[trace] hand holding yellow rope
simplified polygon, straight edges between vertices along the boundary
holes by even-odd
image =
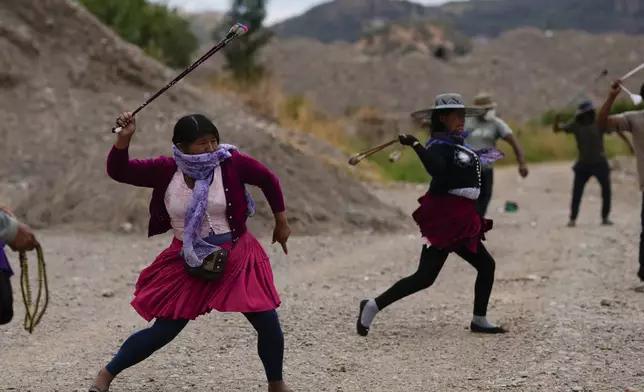
[[[46,267],[41,246],[38,244],[36,248],[38,259],[38,293],[33,313],[31,308],[32,304],[32,298],[29,280],[28,267],[26,252],[22,251],[19,254],[21,270],[21,287],[23,299],[26,311],[25,315],[24,328],[31,334],[34,328],[40,321],[47,307],[49,297],[46,270]],[[38,310],[40,303],[42,293],[43,285],[45,290],[44,301],[42,311],[38,315]]]

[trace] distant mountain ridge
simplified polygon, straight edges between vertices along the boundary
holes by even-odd
[[[388,22],[410,19],[433,19],[452,24],[454,28],[471,36],[481,35],[495,37],[504,32],[522,27],[533,27],[541,29],[566,30],[578,30],[594,33],[620,32],[630,34],[644,34],[644,0],[475,0],[450,2],[441,6],[426,6],[403,0],[336,0],[313,7],[302,15],[284,21],[270,28],[280,37],[294,37],[311,38],[327,43],[335,41],[356,42],[374,28],[380,28]]]

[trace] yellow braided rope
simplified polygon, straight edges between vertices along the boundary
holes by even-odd
[[[31,334],[34,328],[40,321],[47,307],[49,296],[47,280],[46,267],[41,246],[38,244],[36,248],[38,259],[38,293],[33,313],[31,308],[32,302],[31,290],[29,281],[28,266],[26,252],[22,251],[19,254],[21,270],[21,287],[23,299],[26,311],[25,315],[24,328]],[[38,310],[40,303],[43,286],[44,284],[45,296],[42,310],[38,316]]]

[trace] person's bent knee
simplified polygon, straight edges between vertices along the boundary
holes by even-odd
[[[477,272],[480,273],[494,274],[496,265],[495,261],[492,258],[484,263],[480,264],[477,269]]]

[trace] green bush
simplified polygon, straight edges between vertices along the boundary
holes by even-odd
[[[417,183],[429,183],[431,178],[420,162],[416,153],[411,148],[395,145],[399,149],[403,148],[401,157],[396,163],[389,162],[388,157],[393,148],[382,151],[373,155],[367,159],[377,165],[379,169],[388,179],[396,181],[401,181]]]
[[[264,27],[264,22],[266,15],[266,0],[231,0],[231,10],[227,14],[223,25],[213,30],[213,38],[220,35],[223,29],[227,30],[234,23],[241,23],[248,27],[248,32],[238,39],[238,43],[225,47],[224,52],[226,63],[225,68],[231,72],[233,77],[239,82],[253,84],[258,82],[267,75],[267,70],[258,58],[259,50],[271,41],[274,33]]]
[[[81,4],[97,17],[101,22],[110,27],[123,39],[142,48],[149,56],[153,57],[171,67],[185,67],[191,63],[193,53],[198,47],[198,40],[191,31],[189,23],[177,11],[163,4],[149,3],[145,0],[79,0]]]

